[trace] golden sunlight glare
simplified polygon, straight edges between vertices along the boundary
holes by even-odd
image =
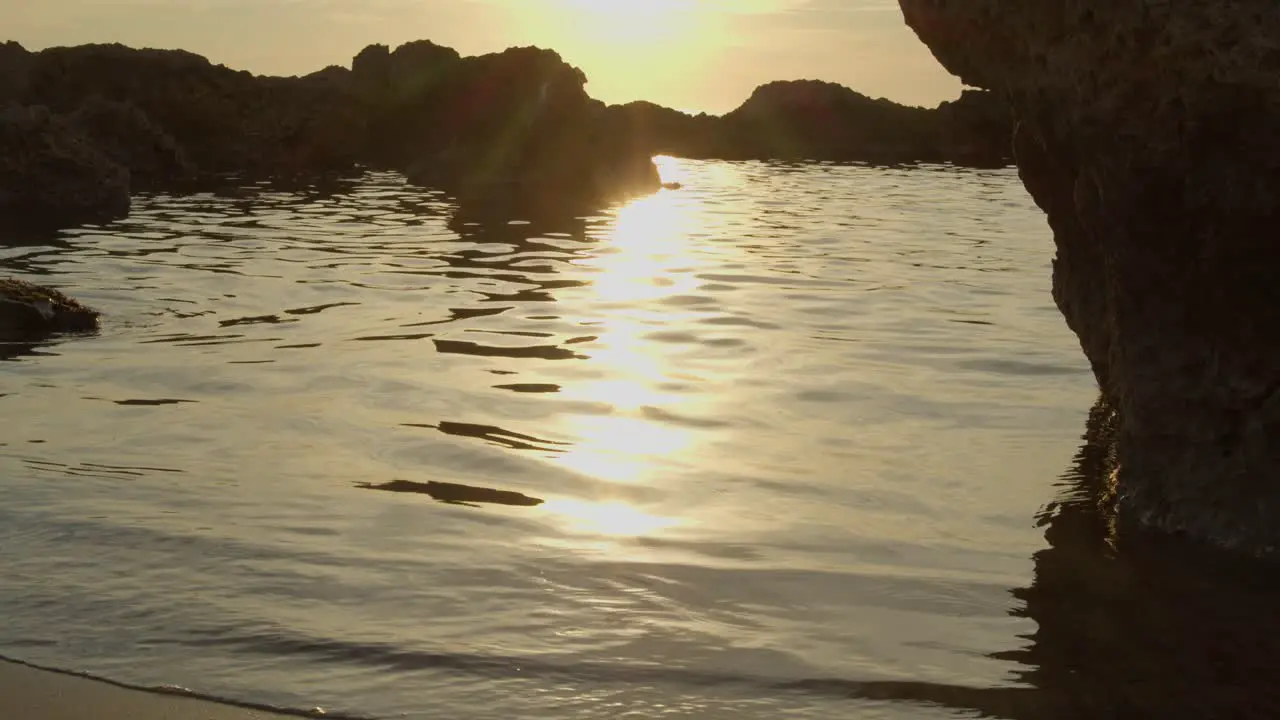
[[[649,535],[678,524],[679,520],[651,515],[622,502],[599,503],[566,499],[557,499],[546,502],[546,510],[564,519],[569,530],[580,533],[620,537],[631,537]]]
[[[598,39],[629,44],[650,44],[688,34],[692,29],[702,5],[695,0],[558,0],[568,9],[574,12],[587,27],[583,30],[592,33]]]

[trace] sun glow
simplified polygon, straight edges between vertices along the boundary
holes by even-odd
[[[593,269],[588,302],[604,311],[599,338],[587,352],[602,377],[570,383],[562,391],[563,398],[607,406],[610,413],[565,416],[566,431],[579,439],[569,451],[557,455],[553,462],[585,475],[613,483],[644,485],[660,475],[662,464],[695,446],[699,433],[684,426],[652,420],[652,412],[691,412],[691,398],[662,389],[679,379],[683,371],[674,361],[674,351],[653,336],[697,319],[698,313],[663,301],[671,297],[695,293],[701,282],[696,275],[706,261],[692,247],[703,228],[703,205],[680,191],[663,190],[620,207],[607,236],[600,236],[602,251],[586,263]],[[681,176],[679,161],[664,158],[660,163],[664,180]]]
[[[696,32],[705,20],[705,8],[695,0],[558,0],[566,9],[574,12],[583,24],[582,31],[602,41],[654,45],[658,43],[687,39],[690,34]]]
[[[544,510],[563,519],[568,530],[575,533],[616,537],[633,537],[651,535],[678,524],[678,520],[649,514],[623,502],[592,502],[564,499],[552,499],[545,504]]]
[[[589,78],[588,91],[594,97],[610,104],[640,99],[654,100],[684,93],[690,77],[713,67],[731,40],[723,4],[697,0],[494,0],[506,7],[513,34],[523,43],[556,49],[566,61],[583,69]]]

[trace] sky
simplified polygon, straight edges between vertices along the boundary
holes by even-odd
[[[331,65],[347,65],[359,49],[376,42],[394,47],[410,40],[427,39],[471,55],[528,45],[552,48],[587,74],[589,94],[608,103],[647,100],[686,111],[724,113],[742,103],[756,86],[772,80],[815,79],[838,82],[870,96],[930,107],[957,96],[962,85],[944,71],[904,23],[896,0],[38,0],[0,0],[0,40],[13,39],[30,49],[95,42],[119,42],[137,47],[181,48],[204,55],[212,61],[261,74],[300,75]]]

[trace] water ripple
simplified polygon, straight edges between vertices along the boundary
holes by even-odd
[[[587,217],[516,218],[463,214],[441,193],[407,187],[399,175],[373,172],[354,182],[290,192],[260,184],[191,196],[141,195],[129,219],[45,237],[0,241],[0,270],[62,287],[106,313],[98,335],[0,347],[0,400],[10,421],[0,431],[0,607],[0,653],[147,687],[170,685],[271,707],[317,707],[358,717],[613,717],[668,714],[707,717],[935,717],[1022,712],[1025,690],[1008,679],[1019,665],[998,655],[1024,646],[1031,622],[1009,614],[1041,541],[1030,519],[1069,456],[1094,387],[1048,293],[1049,230],[1011,171],[666,161],[662,170],[683,186]]]

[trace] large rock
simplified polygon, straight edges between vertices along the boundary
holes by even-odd
[[[435,132],[434,123],[442,109],[437,104],[435,91],[446,75],[458,66],[460,56],[456,51],[425,41],[416,41],[399,46],[393,53],[387,46],[379,44],[367,46],[352,61],[353,88],[369,109],[369,131],[366,147],[367,155],[379,165],[402,168],[422,153],[424,140]]]
[[[752,153],[764,157],[795,160],[827,159],[834,160],[915,160],[928,161],[944,159],[937,124],[929,110],[903,106],[884,99],[875,100],[835,83],[810,80],[769,83],[758,87],[742,105],[724,117],[727,133],[738,139],[735,144],[750,146]]]
[[[595,205],[659,189],[660,180],[651,156],[614,136],[604,121],[604,107],[585,93],[586,75],[552,51],[529,47],[462,59],[402,102],[402,118],[414,131],[396,151],[399,156],[416,158],[407,168],[411,181],[446,189],[464,202],[512,201],[540,207],[555,206]]]
[[[0,278],[0,342],[17,342],[36,339],[54,332],[80,332],[93,330],[98,327],[99,313],[55,289],[12,278]]]
[[[740,107],[722,116],[688,114],[642,101],[607,108],[607,121],[617,135],[650,152],[695,158],[726,159],[853,161],[886,163],[943,162],[982,166],[1003,166],[1012,163],[1012,119],[1002,98],[985,91],[967,90],[960,98],[933,109],[906,106],[884,99],[873,99],[835,83],[803,80],[772,82],[758,87]]]
[[[636,101],[622,105],[609,106],[604,111],[603,121],[617,138],[624,139],[639,151],[654,154],[663,154],[696,159],[741,159],[760,155],[752,149],[737,146],[724,130],[722,117],[703,113],[692,115],[645,101]]]
[[[354,166],[364,135],[364,114],[353,96],[330,78],[268,78],[215,65],[199,55],[177,50],[135,49],[115,44],[49,48],[33,55],[28,72],[24,103],[45,105],[58,112],[70,113],[94,97],[133,105],[176,141],[199,171],[207,175],[240,174],[259,176],[315,175],[348,171]]]
[[[0,104],[18,101],[25,92],[28,82],[28,77],[32,54],[17,42],[9,41],[0,44]]]
[[[81,222],[108,219],[126,214],[130,206],[130,187],[128,170],[105,155],[64,118],[55,115],[45,108],[8,105],[0,108],[0,220],[25,224],[52,224],[67,226]]]
[[[1257,554],[1275,554],[1280,547],[1280,336],[1279,245],[1274,240],[1280,202],[1280,59],[1280,16],[1271,0],[1236,0],[1214,3],[1162,3],[1149,0],[1079,0],[1068,3],[1031,3],[1024,0],[900,0],[905,19],[945,66],[968,84],[995,90],[1010,99],[1018,122],[1014,146],[1023,183],[1048,216],[1059,252],[1054,264],[1054,297],[1092,364],[1099,383],[1119,413],[1117,486],[1122,516]]]
[[[997,93],[966,88],[956,100],[941,103],[934,112],[943,137],[944,151],[952,163],[973,167],[1005,167],[1013,162],[1013,149],[1014,119],[1008,103]]]
[[[106,100],[96,95],[89,98],[67,117],[68,121],[110,159],[130,170],[131,190],[172,186],[192,178],[196,172],[194,166],[188,159],[185,152],[169,134],[152,123],[144,112],[131,103]]]

